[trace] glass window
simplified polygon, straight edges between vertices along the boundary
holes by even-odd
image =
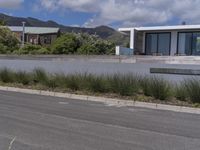
[[[192,51],[192,33],[179,33],[178,44],[178,54],[183,55],[191,55]]]
[[[168,33],[161,33],[163,34],[158,34],[158,53],[162,54],[163,55],[170,55],[170,34]]]
[[[170,53],[170,33],[147,33],[146,36],[146,54],[148,55],[152,55],[154,53],[158,53],[164,55],[169,55]]]
[[[193,33],[192,44],[192,55],[200,55],[200,33],[196,32],[198,33]]]
[[[147,39],[146,46],[146,54],[148,55],[152,55],[152,54],[157,52],[157,37],[158,39],[157,34],[147,34],[147,36],[146,41]]]

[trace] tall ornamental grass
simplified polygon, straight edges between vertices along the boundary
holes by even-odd
[[[10,83],[15,82],[14,77],[14,73],[10,70],[6,68],[2,69],[0,71],[0,81],[4,82],[5,83]]]
[[[193,78],[194,79],[189,79],[184,81],[185,91],[187,94],[190,100],[194,103],[200,103],[200,80]]]
[[[152,77],[146,76],[140,76],[132,74],[124,74],[118,73],[110,75],[98,75],[87,73],[82,73],[84,74],[79,73],[69,74],[51,74],[47,73],[44,69],[38,68],[35,69],[31,72],[20,71],[14,72],[9,69],[5,68],[0,70],[0,83],[14,83],[21,84],[25,86],[32,86],[41,85],[45,88],[51,90],[62,90],[80,91],[84,91],[92,93],[114,93],[121,96],[130,96],[128,97],[144,94],[142,95],[153,97],[160,100],[166,101],[171,98],[175,98],[182,101],[188,101],[194,103],[200,103],[200,80],[196,79],[188,79],[183,81],[179,84],[175,85],[167,81],[162,78],[156,76]]]

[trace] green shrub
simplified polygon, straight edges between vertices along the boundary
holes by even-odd
[[[51,51],[47,48],[43,47],[41,48],[34,53],[36,54],[51,54]]]
[[[0,71],[0,81],[1,81],[5,83],[10,83],[14,82],[14,73],[10,70],[6,68],[2,69]]]
[[[174,94],[176,98],[177,99],[182,101],[186,101],[187,97],[187,91],[185,86],[186,85],[182,83],[177,85],[176,85],[174,89],[175,94]]]
[[[67,75],[65,78],[64,82],[65,88],[70,89],[73,91],[78,91],[80,88],[80,80],[79,75]]]
[[[38,85],[42,85],[47,88],[53,90],[57,88],[62,90],[69,89],[73,91],[84,91],[96,93],[115,93],[122,96],[133,96],[137,94],[141,94],[142,90],[144,95],[153,97],[160,100],[167,100],[171,96],[175,97],[179,100],[185,101],[189,100],[193,103],[200,103],[200,80],[192,79],[186,80],[175,86],[162,78],[158,77],[142,77],[132,74],[122,74],[118,73],[111,75],[98,75],[85,73],[83,74],[78,73],[65,75],[63,74],[47,74],[44,69],[39,68],[35,69],[31,73],[27,73],[24,71],[14,72],[6,68],[0,69],[0,81],[4,83],[20,83],[24,85],[32,85],[30,84]]]
[[[50,51],[48,49],[41,46],[40,45],[26,44],[24,47],[19,49],[20,50],[14,51],[14,53],[21,54],[29,54],[33,55],[40,54],[50,54]]]
[[[51,47],[53,55],[54,54],[72,54],[76,53],[77,50],[79,46],[79,41],[76,36],[75,34],[67,34],[63,35],[55,40],[52,45]]]
[[[94,45],[90,44],[84,44],[86,45],[82,45],[79,49],[78,47],[77,53],[80,54],[86,55],[93,54],[98,54],[98,50]]]
[[[194,103],[200,103],[200,80],[196,79],[189,79],[184,81],[185,88],[187,92],[189,99]]]
[[[11,32],[8,28],[0,26],[0,53],[4,54],[8,54],[13,52],[13,51],[18,49],[19,47],[19,41],[14,33]]]
[[[140,87],[141,87],[143,92],[145,96],[152,96],[151,88],[150,84],[151,78],[145,77],[141,77],[139,80]]]
[[[48,79],[48,81],[47,79],[45,83],[44,81],[44,85],[52,90],[53,90],[58,87],[58,85],[57,81],[56,76],[50,76]]]
[[[151,79],[150,77],[148,84],[149,82],[150,94],[150,95],[157,99],[164,100],[165,100],[170,96],[171,92],[171,87],[169,83],[165,80],[162,78],[156,77],[152,77]]]
[[[114,54],[115,46],[115,44],[111,42],[101,39],[96,36],[91,35],[87,34],[83,34],[67,33],[69,34],[65,34],[58,38],[56,40],[53,44],[52,42],[51,49],[53,54],[76,54],[91,55],[110,54]]]
[[[138,92],[140,88],[139,85],[139,81],[138,83],[139,79],[138,76],[131,74],[126,75],[120,74],[115,74],[113,75],[108,79],[110,83],[111,87],[111,91],[115,92],[113,93],[118,93],[123,96],[130,96],[134,95]]]
[[[35,68],[37,69],[34,69],[32,74],[33,78],[33,82],[37,84],[38,83],[45,85],[46,85],[49,79],[47,74],[44,69],[40,68]]]
[[[94,47],[95,46],[97,50],[97,54],[101,55],[104,54],[115,54],[115,44],[111,42],[104,40],[98,39],[100,40],[98,40],[94,43]]]
[[[31,81],[31,76],[27,73],[24,71],[20,71],[16,73],[15,74],[15,78],[14,76],[15,82],[20,83],[24,85],[28,85]]]
[[[5,44],[0,43],[0,54],[6,54],[7,52],[7,46],[3,45]]]
[[[103,76],[98,76],[92,75],[91,75],[89,80],[88,78],[89,86],[89,90],[93,92],[104,93],[108,92],[109,90],[109,83],[107,79],[106,81],[106,76],[102,75]]]

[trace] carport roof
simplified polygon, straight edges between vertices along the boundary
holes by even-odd
[[[25,27],[25,33],[28,34],[26,33],[33,34],[44,34],[57,33],[59,32],[59,28],[47,27]],[[21,26],[8,26],[9,29],[14,32],[21,32],[23,31],[23,27]]]

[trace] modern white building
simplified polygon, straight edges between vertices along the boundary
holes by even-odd
[[[119,31],[121,32],[125,32],[130,34],[130,47],[134,52],[134,54],[145,55],[152,55],[171,56],[175,56],[179,55],[188,56],[193,56],[200,55],[200,25],[178,25],[176,26],[161,26],[147,27],[125,28],[120,28]]]

